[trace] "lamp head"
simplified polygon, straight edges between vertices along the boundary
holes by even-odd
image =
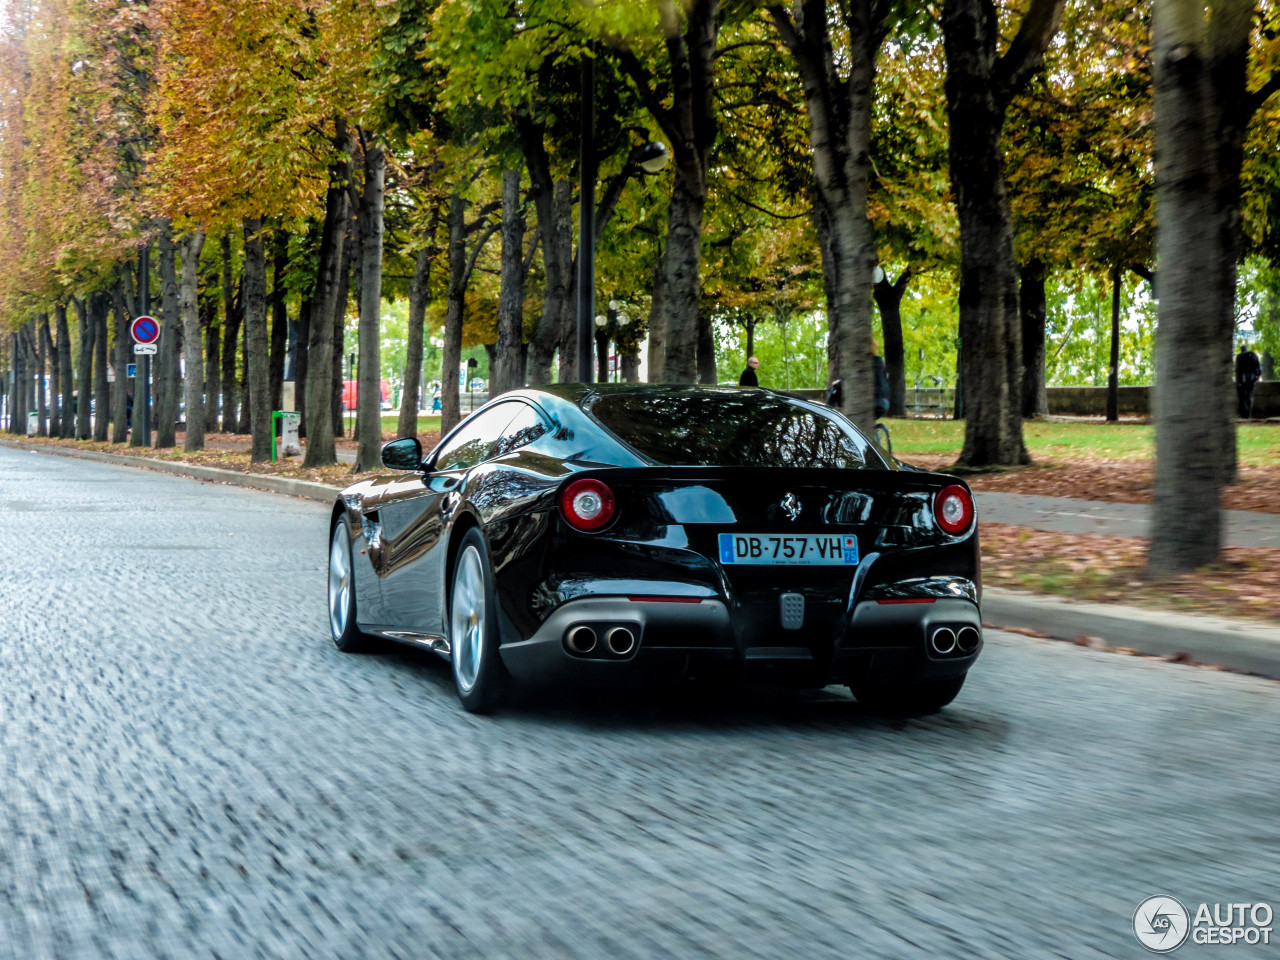
[[[666,146],[658,141],[650,141],[643,144],[636,149],[636,162],[646,173],[655,174],[659,172],[667,165],[670,155]]]

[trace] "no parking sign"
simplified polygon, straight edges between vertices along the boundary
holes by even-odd
[[[138,355],[155,354],[161,330],[160,322],[150,316],[142,315],[133,320],[130,326],[130,333],[135,342],[134,353]]]

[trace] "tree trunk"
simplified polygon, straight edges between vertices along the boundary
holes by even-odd
[[[237,430],[239,409],[238,382],[236,367],[238,341],[244,314],[243,295],[235,278],[230,231],[221,237],[223,313],[221,370],[222,403],[221,410],[221,432],[234,434]]]
[[[201,328],[198,294],[199,260],[205,237],[203,228],[199,228],[178,242],[180,272],[178,309],[183,327],[183,349],[185,364],[184,400],[185,404],[185,428],[184,451],[193,452],[204,449],[205,402]]]
[[[961,235],[961,268],[959,297],[966,435],[959,463],[966,466],[1009,465],[1031,462],[1022,437],[1022,359],[1017,267],[1013,244],[1012,217],[1005,182],[1001,136],[1008,102],[1041,67],[1044,50],[1056,32],[1065,0],[1032,0],[1005,55],[998,56],[1001,34],[998,10],[989,0],[944,0],[942,20],[947,67],[946,90],[950,134],[949,149],[951,183],[956,196]]]
[[[1164,0],[1154,5],[1153,28],[1157,190],[1157,249],[1160,268],[1154,411],[1156,426],[1156,461],[1149,568],[1158,577],[1188,571],[1218,560],[1221,546],[1221,497],[1224,422],[1222,392],[1229,379],[1229,349],[1224,356],[1221,315],[1222,291],[1203,279],[1228,268],[1220,223],[1219,182],[1215,144],[1215,95],[1203,5],[1185,0]]]
[[[27,410],[26,395],[27,371],[25,346],[20,331],[11,337],[12,350],[13,384],[11,395],[10,432],[17,435],[24,435],[26,430]]]
[[[714,98],[716,46],[723,6],[716,0],[694,0],[685,6],[684,31],[680,32],[675,3],[665,2],[659,5],[670,73],[671,107],[659,102],[649,81],[627,60],[623,64],[637,84],[646,106],[671,142],[674,169],[673,192],[668,212],[664,262],[666,321],[666,346],[662,372],[663,382],[692,383],[698,374],[697,354],[702,220],[706,202],[708,164],[718,130],[718,113]]]
[[[660,254],[653,268],[651,307],[648,320],[648,383],[664,383],[666,351],[667,318],[666,299],[665,256]]]
[[[172,448],[176,442],[176,425],[178,417],[178,394],[180,378],[179,358],[183,339],[176,265],[177,252],[173,239],[171,221],[161,219],[158,241],[161,288],[161,311],[163,330],[157,356],[158,375],[155,426],[156,433],[155,444],[157,448]],[[121,374],[117,372],[117,383]]]
[[[461,359],[461,342],[466,279],[465,202],[456,188],[450,200],[448,220],[449,241],[448,252],[449,273],[441,375],[442,422],[441,429],[442,436],[450,431],[460,420],[460,411],[458,373]]]
[[[714,385],[718,382],[718,372],[716,363],[714,333],[711,315],[708,310],[700,310],[697,319],[697,353],[698,383]]]
[[[559,339],[572,269],[572,185],[568,179],[552,180],[549,157],[545,147],[545,127],[522,115],[516,115],[516,125],[530,179],[530,188],[535,206],[544,271],[544,295],[542,312],[530,342],[525,378],[532,385],[547,384],[551,379],[551,367]]]
[[[270,396],[270,361],[268,346],[265,254],[261,218],[245,218],[243,223],[244,239],[243,296],[246,340],[246,357],[249,368],[248,387],[248,403],[250,408],[251,462],[264,462],[272,459],[272,426]]]
[[[1110,357],[1106,404],[1106,420],[1110,422],[1118,422],[1118,370],[1120,354],[1120,329],[1122,268],[1118,264],[1112,268],[1111,276],[1112,286],[1112,302],[1110,338]]]
[[[222,405],[220,333],[216,295],[211,293],[202,300],[202,314],[204,318],[205,362],[206,381],[204,390],[205,402],[205,413],[204,428],[206,432],[218,432]]]
[[[1247,89],[1251,37],[1256,7],[1252,0],[1221,0],[1213,5],[1208,27],[1213,58],[1211,71],[1217,175],[1217,222],[1220,235],[1221,267],[1210,274],[1217,279],[1218,354],[1230,365],[1236,329],[1235,299],[1238,267],[1244,253],[1241,204],[1245,138],[1253,115],[1267,98],[1266,91],[1250,94]],[[1220,394],[1223,483],[1231,484],[1237,482],[1237,398],[1232,377],[1222,380]]]
[[[346,184],[349,173],[349,162],[344,152],[331,168],[311,319],[309,324],[306,393],[307,443],[304,466],[308,468],[336,464],[332,411],[332,369],[334,357],[333,318],[335,313],[347,223],[347,199]],[[335,142],[341,150],[345,150],[346,132],[345,121],[336,118]]]
[[[501,278],[498,309],[497,338],[495,354],[496,363],[491,371],[489,394],[491,398],[509,390],[521,388],[521,347],[523,334],[524,269],[523,265],[525,221],[520,194],[520,174],[518,170],[506,169],[503,175]]]
[[[73,370],[73,360],[66,303],[58,303],[55,307],[62,398],[59,437],[64,438],[72,438],[76,436],[76,423],[75,386]]]
[[[47,314],[42,313],[37,316],[35,331],[33,336],[36,365],[36,384],[37,436],[48,437],[48,420],[46,386],[46,363],[50,353],[46,346],[49,339]]]
[[[48,397],[49,415],[45,435],[51,437],[59,437],[60,427],[60,357],[58,351],[54,345],[47,314],[42,314],[41,332],[44,354],[48,358],[49,374],[49,393]]]
[[[903,417],[907,415],[906,403],[905,356],[901,317],[901,301],[912,272],[909,266],[900,275],[896,282],[890,283],[886,275],[873,285],[873,295],[880,313],[883,336],[884,359],[890,388],[888,417]]]
[[[842,380],[841,410],[864,430],[870,431],[875,422],[873,366],[871,356],[872,324],[872,272],[877,258],[867,208],[874,59],[881,40],[880,25],[874,22],[869,0],[855,0],[844,9],[844,21],[854,45],[837,60],[829,31],[828,11],[822,0],[798,0],[789,11],[780,5],[770,6],[770,15],[797,66],[805,95],[814,168],[813,219],[822,257],[828,317],[828,381]]]
[[[608,360],[609,358],[609,337],[605,331],[597,329],[594,333],[595,354],[596,366],[595,378],[597,383],[608,383],[610,374]]]
[[[269,407],[271,411],[282,410],[283,378],[287,348],[288,324],[285,279],[288,267],[288,249],[289,233],[281,226],[277,226],[273,233],[273,279],[270,303],[271,316],[269,370]]]
[[[378,470],[381,466],[381,386],[380,327],[385,196],[384,192],[385,152],[381,145],[366,142],[364,153],[364,187],[361,197],[361,262],[359,305],[359,360],[357,414],[357,431],[358,443],[356,467],[357,472]]]
[[[1027,418],[1048,416],[1046,385],[1046,323],[1045,268],[1041,261],[1034,259],[1020,269],[1020,304],[1023,364],[1022,385],[1022,415]]]
[[[89,440],[92,436],[91,412],[93,372],[93,345],[96,329],[94,323],[90,320],[87,300],[77,299],[73,301],[76,308],[79,324],[79,359],[76,388],[76,440]]]
[[[699,331],[698,312],[700,293],[699,277],[702,221],[706,197],[706,158],[702,155],[679,156],[686,151],[676,150],[677,158],[674,194],[669,208],[664,267],[667,323],[663,383],[693,383],[698,377],[698,345]]]
[[[640,358],[638,345],[622,350],[620,358],[620,375],[623,382],[634,383],[639,381],[639,366]]]
[[[112,289],[112,305],[115,318],[114,362],[116,369],[115,389],[113,399],[113,421],[112,442],[119,444],[128,442],[131,426],[139,439],[142,433],[139,419],[136,425],[130,422],[129,381],[126,368],[132,360],[131,337],[128,332],[131,320],[125,298],[123,279],[117,278]],[[134,410],[140,417],[140,407]]]
[[[334,328],[333,338],[334,344],[330,373],[330,409],[335,437],[343,437],[345,433],[343,396],[344,379],[343,371],[346,358],[345,333],[345,314],[349,301],[353,261],[358,250],[357,240],[354,229],[350,231],[342,253],[335,310],[332,321]]]
[[[296,334],[297,339],[294,376],[294,408],[300,413],[299,424],[300,437],[306,438],[307,417],[306,419],[308,364],[310,331],[313,308],[313,298],[309,296],[302,299],[300,303]]]
[[[237,423],[236,432],[243,435],[251,435],[252,427],[252,406],[250,372],[249,339],[247,323],[242,325],[242,336],[239,393],[240,397],[240,412]],[[265,254],[264,252],[263,267],[263,316],[266,317],[265,270]],[[241,310],[242,320],[245,315],[245,308],[242,298]],[[244,294],[242,277],[241,290],[243,299]],[[266,349],[264,345],[264,357],[266,357]]]
[[[95,404],[97,413],[94,423],[93,435],[96,442],[106,442],[108,438],[108,414],[110,403],[110,393],[107,375],[109,342],[107,317],[109,301],[107,295],[95,294],[90,301],[90,313],[95,324],[94,345],[94,368]]]
[[[38,368],[37,337],[34,325],[29,324],[22,329],[26,353],[27,375],[25,391],[26,407],[27,412],[36,412],[38,417],[38,402],[36,382],[39,375]],[[24,430],[26,425],[24,420]]]
[[[397,437],[418,437],[418,424],[419,399],[422,391],[422,361],[424,349],[425,323],[425,311],[429,295],[429,278],[435,252],[433,246],[421,248],[416,254],[413,277],[409,289],[408,322],[405,365],[397,433]]]

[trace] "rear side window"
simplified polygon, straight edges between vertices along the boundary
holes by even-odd
[[[609,394],[595,398],[588,411],[611,432],[650,460],[673,466],[832,467],[839,468],[862,468],[866,461],[866,441],[851,426],[835,418],[772,395],[734,390],[718,392]]]
[[[504,402],[483,411],[468,421],[442,445],[435,459],[433,470],[438,471],[465,470],[489,458],[491,450],[505,428],[524,405],[511,402]]]
[[[520,408],[515,416],[503,430],[496,444],[492,456],[499,457],[515,451],[538,439],[548,431],[548,426],[538,412],[532,407],[524,403],[514,403],[510,405]]]

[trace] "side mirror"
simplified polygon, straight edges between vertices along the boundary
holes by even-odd
[[[423,469],[421,443],[413,437],[397,439],[384,444],[381,450],[381,460],[384,467],[394,470],[419,471]]]

